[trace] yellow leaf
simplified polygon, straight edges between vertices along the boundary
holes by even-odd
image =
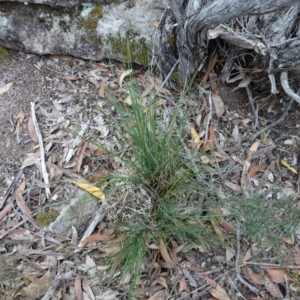
[[[134,72],[133,69],[130,69],[122,73],[119,80],[119,84],[122,89],[122,84],[125,77],[130,75]]]
[[[95,186],[87,181],[83,179],[81,179],[74,182],[77,186],[83,189],[87,192],[98,198],[102,200],[105,200],[105,196],[101,189],[96,186]]]
[[[199,143],[200,141],[199,135],[198,134],[194,128],[192,126],[191,129],[191,135],[194,143]]]
[[[291,171],[296,174],[298,174],[297,170],[293,167],[289,165],[286,161],[282,159],[281,161],[282,165],[289,169]]]

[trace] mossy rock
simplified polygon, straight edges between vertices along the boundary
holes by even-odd
[[[0,62],[5,62],[10,61],[10,57],[11,59],[9,51],[5,48],[1,46],[0,47]]]
[[[149,50],[146,41],[146,39],[142,37],[138,37],[138,34],[132,31],[127,31],[126,36],[121,38],[120,33],[117,38],[110,37],[106,43],[110,44],[113,50],[121,54],[126,60],[130,64],[134,62],[138,63],[144,67],[147,67],[149,62],[148,60],[149,56]]]
[[[51,209],[47,212],[38,214],[36,217],[36,222],[39,227],[43,228],[48,226],[55,221],[59,214],[57,211]]]

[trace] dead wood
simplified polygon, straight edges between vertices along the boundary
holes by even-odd
[[[287,68],[299,65],[300,59],[300,38],[299,19],[300,5],[298,0],[243,0],[216,0],[212,1],[206,0],[169,0],[169,6],[165,11],[160,25],[161,37],[159,52],[161,73],[165,79],[178,60],[178,66],[177,73],[173,71],[169,84],[174,86],[174,81],[179,78],[181,87],[187,84],[199,66],[209,54],[209,40],[217,38],[217,50],[223,54],[223,61],[226,61],[222,71],[222,79],[226,80],[233,68],[256,67],[269,70],[269,80],[272,93],[278,93],[275,76],[272,72],[272,68]],[[210,30],[215,28],[221,24],[219,33],[215,36],[210,36]],[[251,58],[242,67],[240,61],[249,53]],[[240,60],[235,60],[238,56]]]

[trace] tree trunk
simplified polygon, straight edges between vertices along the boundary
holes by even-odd
[[[215,38],[210,36],[210,30],[222,24],[217,41],[230,46],[228,57],[234,52],[248,49],[257,55],[256,63],[270,69],[274,67],[288,67],[297,65],[300,61],[300,38],[299,19],[300,5],[299,0],[202,0],[170,0],[161,24],[160,59],[161,70],[164,78],[168,76],[173,66],[178,63],[178,73],[181,86],[187,84],[207,55],[209,39]],[[272,91],[276,92],[275,84],[272,84]],[[170,85],[175,83],[170,76]]]

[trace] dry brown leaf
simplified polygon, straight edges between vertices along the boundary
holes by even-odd
[[[107,255],[110,255],[116,253],[121,247],[121,243],[126,240],[127,236],[125,235],[120,235],[119,237],[111,241],[111,243],[107,246],[100,248],[99,250]]]
[[[265,283],[264,279],[263,278],[260,274],[254,273],[250,268],[244,267],[243,266],[243,271],[247,278],[253,283],[259,285],[264,285]]]
[[[179,291],[180,295],[183,291],[188,291],[188,288],[187,283],[184,277],[183,276],[180,280],[179,285]]]
[[[14,82],[11,82],[5,85],[0,87],[0,94],[2,94],[9,90],[11,86],[12,86]]]
[[[216,54],[211,60],[207,69],[200,83],[200,87],[201,86],[206,83],[207,80],[211,73],[211,72],[214,68],[214,67],[216,64],[218,60],[218,54]]]
[[[216,288],[218,284],[218,283],[207,275],[208,274],[203,273],[202,275],[203,277],[207,282],[209,284],[214,288]]]
[[[150,300],[165,300],[167,298],[167,294],[166,290],[161,290],[157,292],[154,295],[147,299]]]
[[[31,117],[29,117],[28,122],[28,129],[29,135],[31,138],[33,142],[38,143],[38,139],[34,125],[33,121]]]
[[[295,244],[295,240],[293,235],[291,238],[284,237],[280,237],[281,240],[285,243],[290,245],[294,245]]]
[[[66,75],[62,77],[65,81],[66,80],[74,81],[78,79],[78,77],[74,75]]]
[[[122,260],[123,254],[121,251],[114,259],[114,260],[109,273],[108,276],[108,283],[109,285],[111,281],[113,276],[115,273],[115,272],[118,268],[118,267],[120,264]]]
[[[97,241],[106,242],[112,239],[112,237],[107,235],[101,234],[94,234],[92,235],[91,235],[82,242],[82,245],[81,250],[86,244]]]
[[[231,299],[228,295],[225,289],[218,284],[217,285],[216,287],[211,289],[210,291],[209,289],[210,294],[217,299],[222,300],[231,300]]]
[[[188,107],[198,107],[199,105],[199,103],[195,101],[191,100],[188,100],[187,103]]]
[[[25,277],[27,279],[31,282],[37,282],[38,280],[38,278],[31,274],[26,274]]]
[[[250,148],[249,151],[248,156],[248,160],[251,160],[252,157],[255,152],[257,152],[260,142],[258,141],[254,143],[253,143]]]
[[[248,261],[252,259],[252,248],[250,247],[246,252],[244,258],[243,262],[244,260],[244,262]]]
[[[152,91],[155,86],[155,81],[153,77],[151,75],[150,79],[150,83],[146,89],[146,91],[145,89],[141,96],[143,98],[147,96],[148,96],[148,94]]]
[[[269,166],[265,163],[261,164],[260,164],[256,166],[250,168],[248,173],[250,177],[252,177],[259,171],[263,170]]]
[[[225,229],[225,230],[229,232],[234,233],[236,232],[235,226],[227,222],[222,221],[220,224],[221,227]]]
[[[104,81],[102,81],[100,85],[100,87],[98,93],[101,99],[102,98],[106,98],[105,93],[106,85]]]
[[[142,287],[144,288],[139,288],[136,293],[138,296],[142,296],[146,294],[146,293],[149,294],[155,293],[160,290],[163,289],[163,286],[159,285],[152,285],[154,286]]]
[[[285,276],[287,276],[285,272],[281,269],[277,268],[267,268],[266,270],[269,276],[270,280],[276,283],[283,283],[287,280],[285,280]]]
[[[153,25],[156,27],[158,27],[160,22],[159,21],[155,21],[154,23],[153,21]]]
[[[74,289],[75,299],[78,300],[83,300],[83,294],[81,282],[81,279],[79,275],[77,275],[75,281],[74,285]]]
[[[240,186],[231,182],[227,180],[223,180],[225,181],[223,183],[228,187],[232,189],[233,191],[238,192],[242,192],[242,190]]]
[[[213,150],[214,146],[215,133],[214,129],[212,125],[210,125],[209,130],[209,140],[205,141],[206,142],[204,147],[203,150],[206,151]]]
[[[97,63],[94,63],[92,64],[93,68],[98,69],[104,72],[107,72],[109,70],[107,68]]]
[[[277,284],[272,282],[267,276],[263,279],[265,279],[265,286],[269,293],[275,298],[283,298],[283,296]]]
[[[27,298],[24,299],[40,299],[47,291],[53,281],[53,279],[51,276],[50,270],[48,270],[43,276],[36,281],[31,283],[27,286],[22,289],[22,295]]]
[[[250,178],[248,172],[249,168],[251,164],[251,160],[254,153],[258,151],[257,150],[259,146],[260,142],[258,141],[254,143],[253,143],[250,148],[249,150],[247,159],[244,161],[243,165],[243,169],[241,179],[241,187],[244,194],[247,198],[250,198],[250,190],[249,186]]]
[[[18,205],[21,210],[23,214],[30,222],[35,223],[35,222],[32,216],[32,213],[26,204],[23,197],[21,191],[20,193],[16,193],[17,201]]]
[[[25,113],[23,109],[22,108],[16,118],[16,123],[13,133],[14,136],[16,134],[19,128],[23,123],[25,117]]]
[[[225,243],[225,239],[219,225],[215,222],[217,221],[211,221],[211,223],[215,231],[219,238],[222,243]]]
[[[169,254],[168,253],[167,249],[162,238],[160,238],[159,241],[161,254],[163,258],[166,263],[173,263],[173,262]]]
[[[10,213],[13,207],[12,204],[9,204],[5,206],[0,212],[0,219],[1,219],[6,215]]]
[[[225,111],[225,107],[223,101],[219,95],[215,93],[212,92],[211,98],[212,96],[212,102],[213,102],[217,117],[219,118],[223,115]]]
[[[87,146],[87,142],[85,141],[84,140],[81,146],[80,150],[77,157],[76,158],[76,169],[79,174],[81,167],[83,160],[85,152]]]

